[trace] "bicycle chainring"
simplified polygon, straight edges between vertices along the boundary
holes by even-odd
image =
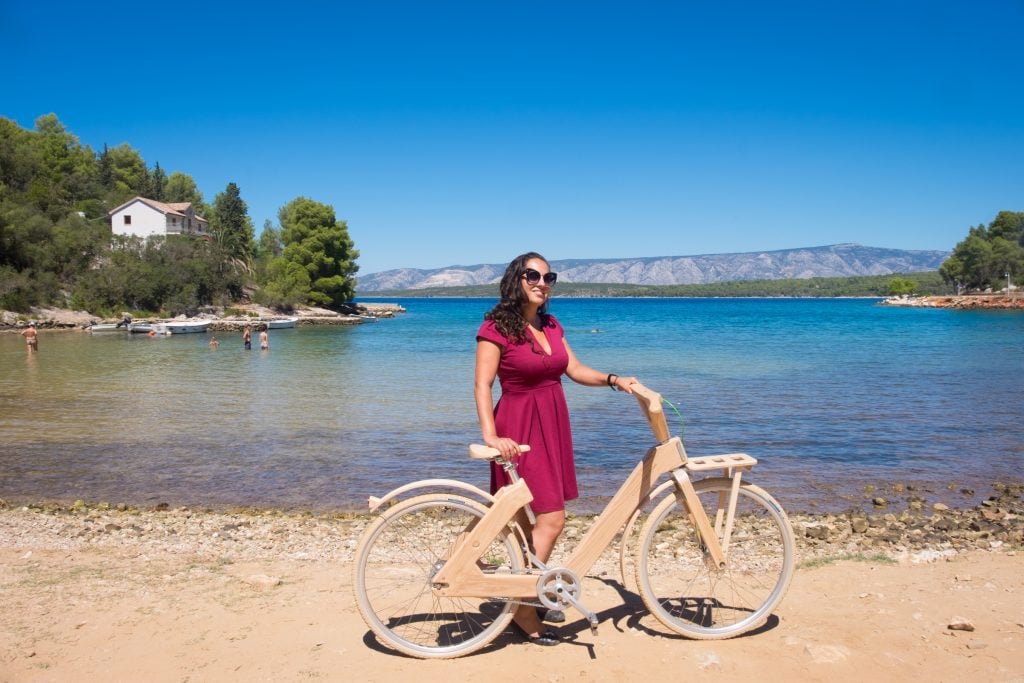
[[[570,570],[562,568],[548,570],[541,574],[537,582],[538,600],[548,609],[562,609],[578,601],[582,590],[582,585],[578,576]]]

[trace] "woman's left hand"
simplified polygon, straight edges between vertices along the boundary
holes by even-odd
[[[640,383],[635,377],[628,376],[626,377],[616,377],[613,383],[613,387],[617,390],[632,394],[631,385]]]

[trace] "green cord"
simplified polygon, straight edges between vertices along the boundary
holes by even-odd
[[[676,407],[676,406],[662,396],[662,401],[670,407],[671,407],[679,419],[680,423],[680,438],[683,439],[685,432],[685,426],[683,417],[680,412]]]

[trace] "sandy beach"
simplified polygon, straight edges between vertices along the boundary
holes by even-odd
[[[865,516],[868,525],[858,533],[846,517],[793,517],[802,563],[777,614],[761,630],[729,641],[697,642],[671,634],[646,612],[630,584],[622,586],[615,549],[608,550],[585,580],[584,599],[599,611],[601,626],[596,636],[574,612],[562,629],[568,641],[554,648],[535,647],[510,630],[484,651],[453,661],[419,661],[383,649],[364,625],[352,598],[351,559],[367,517],[347,514],[321,515],[267,511],[221,512],[180,509],[120,510],[106,506],[5,506],[0,518],[0,681],[135,680],[166,681],[439,680],[618,681],[665,675],[726,680],[900,680],[911,674],[930,680],[1024,681],[1024,579],[1019,488],[997,501],[970,511],[930,511],[920,517],[933,529],[940,519],[955,520],[942,535],[924,533],[904,514]],[[590,520],[573,518],[561,551],[566,552]],[[986,529],[984,512],[995,521]]]

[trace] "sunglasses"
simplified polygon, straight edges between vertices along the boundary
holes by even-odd
[[[542,277],[545,284],[551,286],[555,284],[557,280],[557,273],[551,272],[547,273],[542,276],[536,269],[528,268],[524,271],[523,276],[529,285],[533,286],[538,284],[541,281]]]

